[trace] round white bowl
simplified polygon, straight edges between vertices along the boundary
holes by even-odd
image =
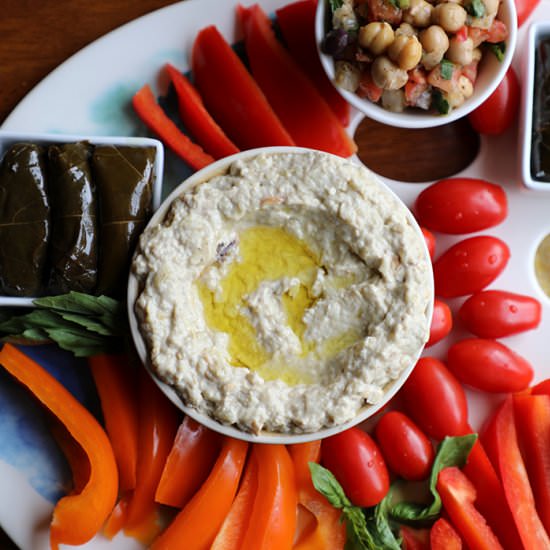
[[[517,18],[514,0],[502,0],[499,11],[499,17],[507,26],[509,33],[506,43],[506,50],[503,59],[500,63],[494,55],[486,53],[480,63],[477,80],[474,86],[474,93],[463,104],[446,115],[422,111],[418,109],[406,109],[401,113],[393,112],[385,109],[381,106],[366,99],[361,98],[352,92],[336,87],[339,93],[354,107],[368,117],[379,122],[396,127],[415,129],[434,127],[446,124],[462,118],[474,110],[491,95],[503,78],[512,60],[517,40]],[[331,82],[335,79],[334,62],[332,57],[323,53],[320,47],[326,33],[325,23],[327,0],[318,0],[315,24],[315,32],[317,45],[322,65]]]
[[[134,305],[139,293],[137,278],[131,272],[129,277],[127,297],[128,316],[132,337],[139,357],[156,383],[169,399],[186,414],[207,427],[222,434],[251,442],[261,443],[284,444],[302,443],[328,437],[360,423],[372,416],[388,403],[406,381],[422,351],[418,349],[418,354],[401,375],[387,386],[383,400],[376,404],[364,406],[354,418],[348,422],[309,433],[286,434],[263,431],[258,434],[249,433],[234,426],[224,424],[186,405],[174,389],[156,376],[150,364],[148,350],[139,328],[139,322],[135,314]],[[153,226],[162,222],[173,201],[185,191],[208,180],[217,175],[224,173],[234,161],[253,157],[259,154],[305,153],[312,151],[306,148],[277,146],[279,147],[265,147],[246,151],[221,159],[195,173],[173,190],[152,217],[147,227]],[[421,230],[411,213],[410,220],[422,243],[426,261],[431,265],[429,254]],[[402,202],[382,181],[378,180],[380,185]],[[432,299],[427,317],[431,319],[433,303]],[[336,157],[340,161],[353,162],[340,157]],[[430,293],[433,298],[433,283]]]

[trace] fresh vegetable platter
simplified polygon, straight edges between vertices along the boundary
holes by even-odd
[[[189,57],[193,42],[199,30],[214,23],[230,43],[236,42],[235,9],[237,2],[213,0],[188,0],[153,13],[116,30],[78,53],[53,72],[25,98],[3,124],[2,129],[6,131],[101,135],[145,135],[146,131],[128,107],[134,93],[146,83],[151,85],[156,96],[166,94],[167,82],[159,77],[159,70],[167,61],[184,72],[189,66]],[[71,475],[50,433],[50,426],[40,406],[1,369],[0,374],[0,524],[21,548],[49,549],[49,523],[54,504],[70,484]],[[467,236],[488,235],[502,239],[509,246],[510,260],[491,288],[534,296],[542,305],[542,320],[536,329],[500,340],[531,363],[535,370],[534,383],[550,377],[550,362],[547,339],[550,332],[550,300],[542,291],[535,277],[534,259],[537,246],[550,231],[549,217],[550,195],[527,192],[520,186],[518,128],[514,127],[502,135],[482,137],[480,151],[474,162],[457,176],[483,179],[502,185],[508,200],[508,216],[497,226]],[[24,348],[26,352],[56,376],[90,410],[97,412],[100,407],[85,363],[53,347]],[[467,389],[470,422],[476,430],[502,396]],[[191,169],[170,153],[166,158],[164,195],[189,174]],[[455,327],[451,335],[426,351],[425,355],[445,359],[450,344],[469,335],[455,315]],[[128,550],[143,547],[134,538],[118,536],[112,540],[97,538],[83,547]],[[387,184],[411,207],[419,194],[430,184],[415,184],[386,180]],[[463,239],[465,235],[445,235],[437,233],[436,257],[453,244]],[[514,68],[521,75],[522,52],[528,23],[520,28]],[[550,0],[542,0],[529,20],[550,19]],[[287,4],[289,0],[259,0],[260,4],[268,14]],[[465,298],[451,298],[446,300],[455,314]],[[353,112],[348,131],[352,134],[362,116]]]

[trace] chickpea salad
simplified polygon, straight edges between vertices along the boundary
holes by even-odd
[[[335,64],[335,85],[378,104],[389,111],[402,112],[409,107],[444,114],[460,106],[473,94],[479,63],[486,52],[492,52],[499,60],[503,59],[508,29],[498,17],[500,0],[328,0],[329,8],[328,30],[321,46],[324,53],[333,57]]]

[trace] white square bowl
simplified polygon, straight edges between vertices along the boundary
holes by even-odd
[[[23,142],[41,145],[46,145],[73,143],[85,141],[93,145],[109,145],[139,147],[154,147],[156,151],[153,172],[153,186],[152,207],[155,212],[161,202],[164,159],[164,149],[162,143],[155,139],[143,137],[119,137],[57,134],[0,132],[0,161],[4,156],[6,150],[14,144]],[[0,295],[0,307],[33,307],[33,301],[38,297],[17,297]]]
[[[544,181],[536,178],[531,165],[533,149],[533,125],[535,94],[536,62],[538,45],[542,39],[546,38],[550,39],[550,21],[532,23],[529,28],[523,59],[521,76],[522,86],[520,113],[520,155],[521,179],[524,186],[530,190],[550,193],[550,181]]]

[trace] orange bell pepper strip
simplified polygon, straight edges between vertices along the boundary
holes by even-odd
[[[198,170],[212,163],[215,159],[204,151],[200,146],[192,142],[176,125],[166,114],[157,102],[150,87],[146,84],[139,90],[135,94],[132,99],[132,104],[135,111],[144,124],[155,134],[161,139],[163,143],[188,164],[193,170]]]
[[[239,149],[229,139],[218,124],[214,120],[206,109],[198,92],[185,76],[168,62],[165,67],[175,89],[178,99],[179,115],[185,126],[203,148],[207,152],[217,159],[237,153]]]
[[[483,432],[483,442],[490,458],[501,478],[505,494],[512,513],[523,544],[526,549],[550,548],[550,539],[543,525],[537,512],[533,493],[523,459],[520,451],[515,423],[513,398],[510,394],[505,400],[489,421]]]
[[[289,445],[288,449],[294,465],[298,495],[298,504],[315,517],[313,528],[305,528],[299,535],[294,546],[294,550],[343,550],[346,540],[345,524],[341,520],[341,512],[333,507],[324,496],[315,489],[311,480],[311,475],[308,464],[310,462],[320,462],[321,446],[321,441],[314,441],[308,443]]]
[[[547,533],[550,533],[550,395],[514,395],[514,411],[518,436],[531,486],[534,494],[536,508]]]
[[[121,497],[119,499],[110,515],[105,522],[102,533],[106,538],[111,539],[123,529],[127,521],[128,513],[128,507],[130,500],[130,493],[126,493]]]
[[[119,491],[126,491],[136,487],[136,470],[138,447],[138,424],[137,389],[134,383],[136,372],[125,355],[109,355],[105,354],[88,357],[88,364],[99,395],[106,430],[112,445],[119,472]]]
[[[152,544],[151,550],[172,550],[176,548],[181,548],[184,542],[185,550],[205,550],[209,548],[229,511],[236,494],[245,462],[248,446],[246,442],[225,436],[222,446],[222,450],[210,475],[188,504],[182,509],[167,528]]]
[[[241,546],[241,550],[283,550],[292,548],[296,524],[297,492],[293,464],[285,445],[254,444],[252,454],[252,459],[257,461],[258,467],[258,486],[247,530]]]
[[[71,435],[82,448],[89,462],[89,479],[80,492],[63,497],[55,505],[50,530],[50,542],[52,550],[57,550],[60,544],[81,545],[92,539],[99,531],[115,505],[118,488],[118,472],[111,444],[104,430],[90,412],[76,400],[70,392],[44,369],[15,347],[6,343],[0,351],[0,364],[14,377],[31,391],[34,395],[65,427]]]
[[[252,74],[283,124],[297,145],[324,151],[348,158],[357,151],[357,146],[349,136],[336,116],[313,84],[302,71],[290,54],[277,39],[271,27],[270,20],[259,5],[255,4],[249,8],[238,7],[237,11],[244,31],[246,51]]]
[[[277,21],[287,48],[300,67],[308,76],[343,126],[348,126],[350,119],[350,105],[338,92],[324,71],[318,54],[315,33],[315,20],[317,0],[298,0],[276,10]]]
[[[127,520],[124,528],[124,532],[146,544],[150,543],[160,531],[161,527],[159,523],[158,510],[154,497],[167,457],[172,447],[177,428],[180,422],[180,412],[161,391],[143,367],[138,371],[139,393],[139,425],[138,458],[136,474],[136,486],[129,503]]]
[[[208,110],[230,139],[242,149],[249,149],[262,146],[287,145],[294,145],[294,142],[268,102],[261,90],[237,55],[215,27],[209,26],[199,32],[195,40],[192,51],[192,70],[195,84]]]
[[[179,427],[171,450],[167,458],[155,495],[156,502],[173,507],[183,508],[207,478],[214,464],[220,449],[220,436],[215,432],[198,423],[190,417],[186,415]]]
[[[241,550],[243,542],[252,512],[258,484],[258,468],[257,461],[252,458],[247,463],[237,495],[210,549],[211,550]]]

